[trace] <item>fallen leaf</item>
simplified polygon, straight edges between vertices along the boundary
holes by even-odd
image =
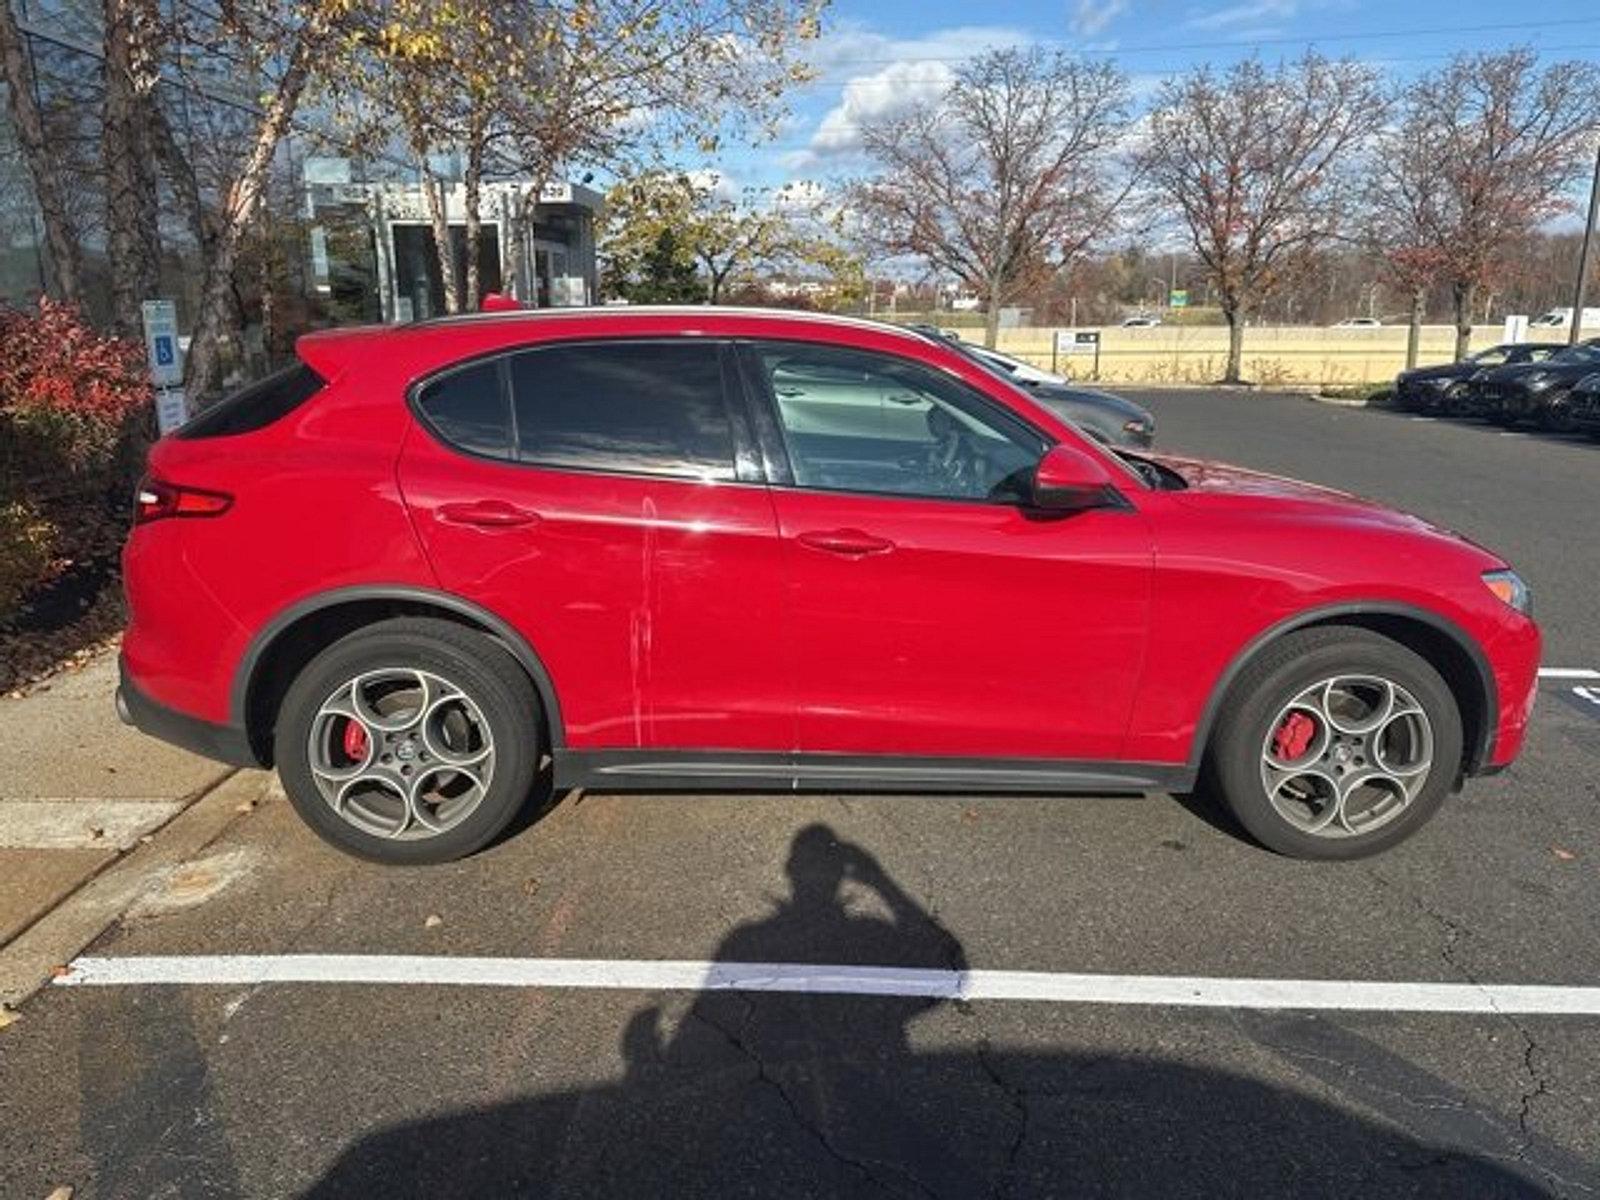
[[[252,800],[247,800],[238,804],[234,811],[241,814],[247,814],[254,810],[256,806],[256,801]]]
[[[1553,846],[1551,849],[1554,856],[1561,861],[1574,861],[1578,856],[1573,852],[1560,846]]]
[[[54,1189],[46,1198],[46,1200],[72,1200],[76,1190],[70,1185],[63,1185]]]
[[[540,881],[534,877],[529,877],[522,882],[521,889],[523,895],[530,898],[536,895],[540,889]]]
[[[424,925],[427,928],[434,928],[443,924],[442,917],[436,914],[430,914],[425,918]]]
[[[0,1006],[0,1029],[4,1029],[20,1020],[20,1015],[8,1008]]]

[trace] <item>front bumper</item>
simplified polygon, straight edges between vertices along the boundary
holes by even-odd
[[[161,704],[144,694],[129,677],[125,664],[119,660],[120,677],[115,700],[118,716],[124,722],[151,736],[202,756],[240,767],[258,767],[263,765],[252,748],[245,730],[231,725],[221,725],[196,718]]]
[[[1481,385],[1473,389],[1473,410],[1476,414],[1499,420],[1515,421],[1535,418],[1544,407],[1564,393],[1564,388],[1554,385],[1548,385],[1535,389],[1521,385],[1500,383]]]

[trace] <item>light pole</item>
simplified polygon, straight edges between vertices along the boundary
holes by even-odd
[[[1569,333],[1569,344],[1576,344],[1581,340],[1587,277],[1589,268],[1592,245],[1597,225],[1600,221],[1600,148],[1597,148],[1595,171],[1592,183],[1587,221],[1581,247],[1577,279],[1575,286],[1572,317]]]

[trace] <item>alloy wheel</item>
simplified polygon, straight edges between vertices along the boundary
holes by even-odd
[[[397,667],[364,672],[337,687],[321,704],[310,727],[308,762],[319,793],[337,816],[363,832],[390,839],[419,840],[437,836],[465,821],[482,801],[494,777],[495,749],[490,727],[479,707],[460,687],[435,672]]]
[[[1277,815],[1300,831],[1326,838],[1344,838],[1371,833],[1399,817],[1422,790],[1434,766],[1434,731],[1426,712],[1410,691],[1381,676],[1362,674],[1329,677],[1304,689],[1285,704],[1267,728],[1260,755],[1261,782]]]

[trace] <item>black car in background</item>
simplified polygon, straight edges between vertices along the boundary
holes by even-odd
[[[1508,425],[1535,423],[1548,430],[1562,432],[1572,428],[1570,392],[1581,379],[1600,370],[1600,337],[1562,348],[1541,362],[1497,367],[1478,373],[1468,383],[1462,407],[1468,415],[1479,416]]]
[[[1415,412],[1460,415],[1467,397],[1469,381],[1484,370],[1505,366],[1517,366],[1540,362],[1566,347],[1564,343],[1527,342],[1499,344],[1471,355],[1459,362],[1411,369],[1402,372],[1396,377],[1395,402],[1400,407]]]
[[[1592,438],[1600,441],[1600,370],[1581,379],[1571,390],[1568,397],[1567,411],[1570,419],[1570,429],[1586,433]]]

